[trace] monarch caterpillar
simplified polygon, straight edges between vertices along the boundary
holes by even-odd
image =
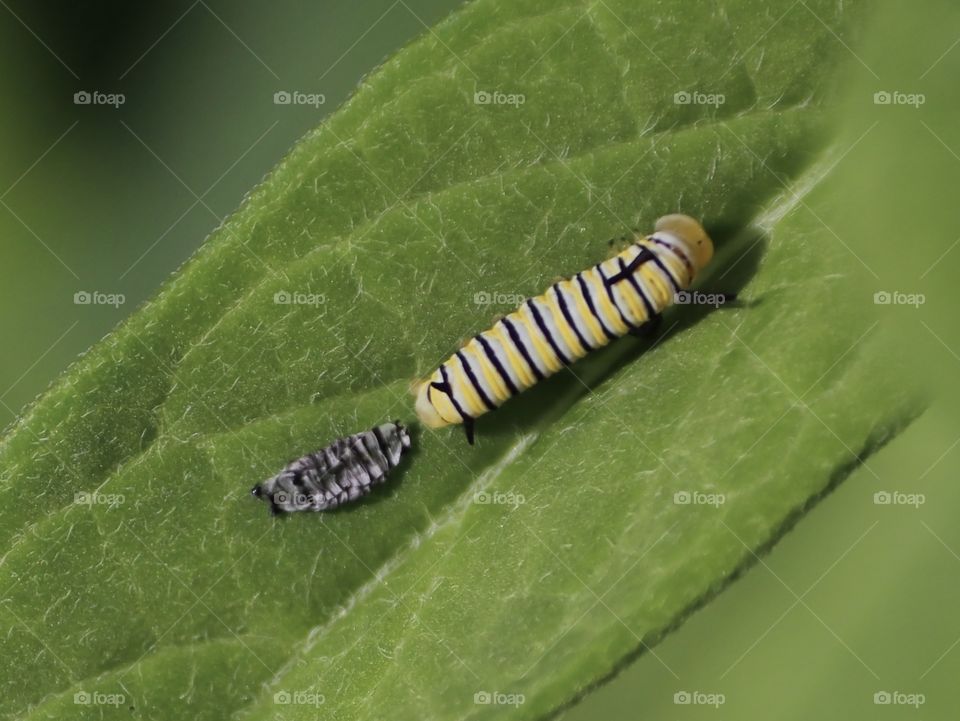
[[[368,431],[337,439],[323,449],[290,462],[276,475],[252,487],[252,496],[270,501],[272,514],[302,511],[321,511],[333,509],[369,493],[374,485],[382,484],[390,470],[397,466],[403,453],[412,446],[409,432],[398,422],[382,424]]]
[[[556,284],[536,298],[526,300],[517,310],[495,323],[493,327],[470,340],[416,388],[416,411],[422,423],[432,428],[463,423],[469,443],[473,443],[473,419],[499,407],[506,400],[625,333],[633,332],[658,320],[662,311],[674,302],[676,294],[691,287],[697,273],[709,263],[713,254],[713,243],[699,222],[688,216],[675,214],[659,218],[652,235],[641,237],[616,256]]]

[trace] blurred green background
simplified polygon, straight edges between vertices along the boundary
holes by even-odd
[[[878,305],[881,321],[893,338],[890,353],[904,356],[935,388],[932,409],[815,509],[759,564],[618,677],[564,714],[567,719],[954,718],[960,705],[960,530],[956,521],[960,436],[957,409],[960,332],[956,268],[960,255],[960,125],[955,121],[960,107],[960,10],[944,0],[921,4],[879,3],[859,43],[849,48],[850,68],[842,80],[840,161],[829,182],[835,200],[825,221],[864,263],[851,262],[869,304],[873,292],[924,294],[923,306]],[[5,426],[75,358],[150,297],[298,138],[341,104],[364,75],[461,3],[441,0],[242,3],[33,3],[0,2],[0,249],[0,338],[0,416]],[[274,104],[275,92],[322,93],[326,101],[317,107]],[[122,107],[74,104],[78,91],[125,94]],[[875,492],[921,493],[923,502],[915,506],[875,504]],[[123,294],[123,305],[77,305],[77,292]],[[721,706],[675,703],[677,693],[723,695]],[[923,694],[919,708],[904,704],[896,694]],[[923,102],[901,102],[896,94],[922,96]]]

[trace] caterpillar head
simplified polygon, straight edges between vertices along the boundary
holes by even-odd
[[[670,214],[658,219],[655,226],[655,232],[668,233],[678,239],[683,245],[696,271],[702,270],[711,260],[714,252],[713,243],[700,223],[692,217],[681,214]]]

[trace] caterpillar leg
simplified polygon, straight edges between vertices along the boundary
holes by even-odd
[[[656,314],[652,318],[636,328],[631,329],[629,333],[634,336],[643,339],[647,339],[655,335],[661,326],[662,324],[662,314]]]
[[[637,236],[641,234],[639,229],[634,229],[631,233],[609,239],[607,243],[609,250],[608,258],[614,257],[624,250],[629,243],[634,241]]]
[[[475,433],[475,419],[469,416],[464,418],[463,425],[467,441],[470,446],[474,445]]]

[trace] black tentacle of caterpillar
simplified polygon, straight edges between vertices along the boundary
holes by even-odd
[[[337,439],[325,448],[290,462],[278,474],[251,488],[252,496],[268,501],[273,515],[301,511],[327,511],[351,502],[369,493],[373,487],[384,482],[389,472],[398,465],[403,453],[412,446],[408,430],[398,422],[382,424],[368,431]]]

